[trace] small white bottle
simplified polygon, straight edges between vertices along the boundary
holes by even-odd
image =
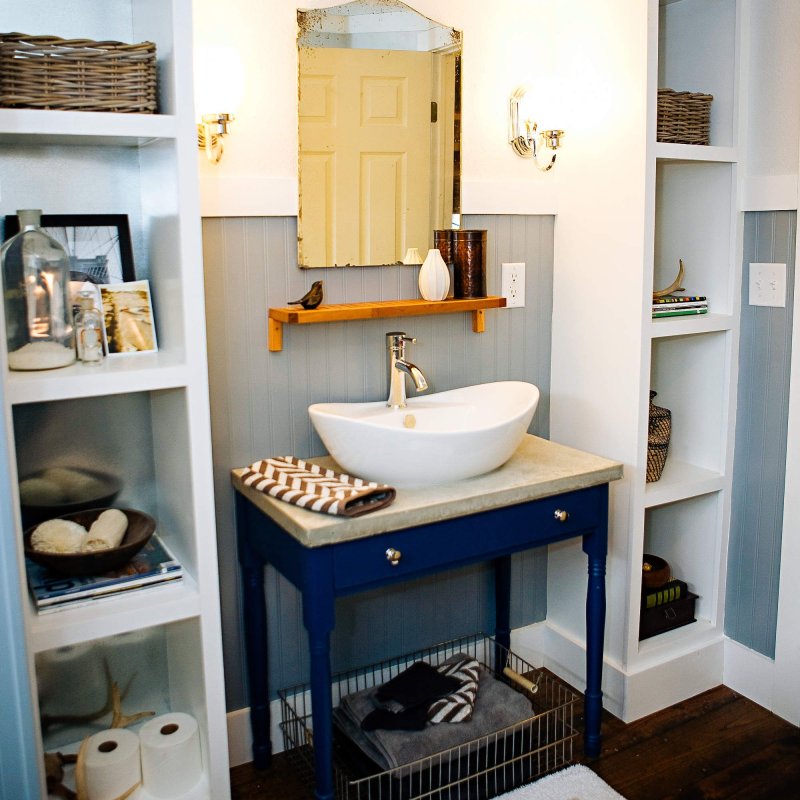
[[[103,322],[101,314],[96,308],[94,298],[91,291],[80,291],[78,302],[79,309],[75,317],[75,327],[78,359],[85,365],[100,365],[104,357],[103,344]]]

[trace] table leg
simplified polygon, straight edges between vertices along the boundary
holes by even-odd
[[[607,542],[607,527],[604,525],[583,538],[583,550],[588,554],[588,579],[586,609],[586,675],[584,751],[586,756],[591,758],[599,756],[601,743],[602,677],[605,616],[606,610],[605,581]],[[606,496],[606,513],[600,516],[602,520],[607,519],[607,494]]]
[[[316,558],[317,553],[311,553],[303,593],[303,615],[309,643],[313,743],[315,767],[315,797],[319,800],[334,800],[332,733],[332,702],[330,652],[330,637],[335,621],[335,599],[330,579],[330,571],[324,568],[324,557]]]
[[[511,555],[497,558],[493,560],[495,597],[495,640],[501,646],[495,654],[495,669],[499,674],[507,664],[507,652],[510,648],[510,607],[511,585]]]
[[[236,492],[236,516],[238,551],[242,580],[244,629],[247,661],[251,728],[253,741],[252,750],[254,765],[259,769],[267,768],[270,764],[272,751],[270,736],[270,715],[268,685],[267,621],[264,587],[264,562],[256,556],[249,545],[248,538],[250,526],[250,505],[240,494]]]

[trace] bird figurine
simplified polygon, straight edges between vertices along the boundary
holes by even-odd
[[[305,309],[315,309],[322,303],[323,297],[323,285],[322,281],[315,281],[307,293],[297,301],[289,301],[289,305],[299,304]]]

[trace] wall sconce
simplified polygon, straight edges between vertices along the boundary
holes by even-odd
[[[214,113],[202,115],[202,122],[197,124],[198,140],[198,147],[205,150],[207,159],[213,163],[218,163],[222,157],[223,149],[222,137],[228,133],[228,125],[236,119],[232,114],[222,113]]]
[[[208,160],[213,163],[219,163],[223,153],[222,138],[230,132],[229,125],[233,121],[244,96],[245,72],[241,56],[235,47],[217,44],[196,47],[194,58],[195,107],[201,121],[197,125],[198,147],[204,151]],[[216,109],[228,109],[224,114]]]
[[[512,92],[509,102],[509,143],[516,154],[523,158],[532,158],[538,169],[542,171],[548,171],[554,166],[557,154],[554,152],[549,162],[542,165],[539,159],[537,140],[541,140],[545,149],[556,151],[560,146],[564,130],[549,129],[537,133],[537,123],[529,119],[520,120],[520,103],[526,92],[523,87],[519,87]]]

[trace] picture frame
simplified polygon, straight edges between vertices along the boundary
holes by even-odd
[[[148,279],[130,282],[99,285],[104,325],[106,352],[109,358],[113,358],[157,351],[156,332],[149,283]]]
[[[40,227],[64,246],[70,259],[70,278],[72,282],[103,284],[112,284],[136,281],[131,237],[128,216],[124,214],[42,214]],[[6,215],[4,235],[6,240],[20,231],[18,215]]]

